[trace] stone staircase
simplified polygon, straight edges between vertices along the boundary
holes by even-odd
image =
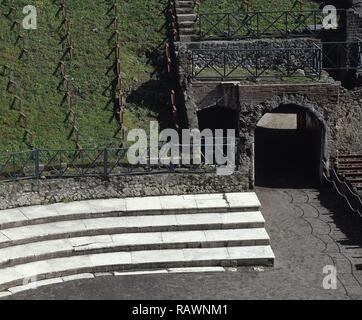
[[[197,19],[197,15],[195,12],[195,5],[194,1],[176,1],[176,14],[177,18],[178,26],[180,41],[184,42],[188,42],[197,41],[198,39],[196,28]]]
[[[61,282],[64,277],[74,276],[85,273],[114,272],[200,267],[231,267],[251,265],[273,265],[274,255],[270,245],[270,239],[264,227],[265,222],[260,210],[260,203],[255,193],[232,193],[230,194],[212,194],[116,199],[84,201],[13,209],[0,211],[0,290],[6,294],[12,292],[12,288],[23,285],[27,279],[36,279],[36,281]]]

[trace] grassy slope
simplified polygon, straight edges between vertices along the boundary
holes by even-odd
[[[221,15],[214,15],[202,20],[203,31],[208,33],[209,36],[216,36],[215,32],[220,32],[228,30],[228,21],[230,22],[231,30],[237,30],[241,33],[247,34],[251,29],[269,32],[279,30],[284,30],[286,16],[279,11],[289,12],[292,14],[287,17],[289,28],[296,31],[303,29],[305,24],[313,24],[315,18],[313,13],[300,14],[300,11],[306,11],[318,8],[318,4],[305,0],[301,0],[301,3],[299,4],[292,0],[272,0],[268,1],[262,0],[249,0],[249,6],[242,5],[242,1],[235,1],[231,2],[227,0],[203,0],[199,8],[199,13],[234,13],[235,15],[229,19],[225,16]],[[238,13],[242,13],[245,9],[251,12],[262,12],[258,17],[251,15],[249,19],[244,21],[245,25],[240,28],[240,22],[235,18]],[[215,29],[214,23],[219,20]]]
[[[53,0],[37,0],[35,4],[38,10],[38,29],[30,31],[22,30],[27,48],[31,49],[27,59],[19,59],[21,45],[16,43],[16,31],[11,29],[11,22],[4,16],[12,5],[17,8],[17,20],[22,19],[21,9],[29,1],[21,0],[1,0],[0,38],[0,150],[24,150],[32,145],[44,148],[74,148],[75,142],[70,139],[71,127],[66,105],[61,103],[64,96],[63,88],[57,88],[61,79],[59,73],[54,74],[65,48],[60,41],[65,30],[59,29],[61,18],[56,16],[58,7]],[[83,148],[119,144],[118,124],[113,115],[113,104],[109,104],[109,91],[106,95],[102,94],[114,77],[112,71],[107,74],[107,69],[113,64],[113,57],[106,59],[115,41],[108,42],[112,32],[107,26],[113,17],[107,13],[113,1],[99,0],[101,1],[67,0],[68,10],[71,20],[71,30],[76,54],[72,61],[66,60],[67,72],[72,79],[72,86],[77,93],[73,103],[80,133],[80,143]],[[147,63],[146,53],[162,43],[164,36],[164,18],[162,11],[164,4],[157,0],[117,0],[119,9],[122,49],[122,73],[124,77],[124,90],[129,92],[150,81],[154,68]],[[130,101],[125,116],[126,128],[139,127],[147,127],[150,119],[158,118],[158,110],[147,105],[147,101],[135,104]],[[23,112],[26,116],[26,121],[19,121],[19,111],[11,109],[12,94],[6,91],[10,77],[9,72],[3,72],[3,65],[9,66],[13,71],[18,87],[15,94],[23,98]],[[33,132],[33,136],[23,137],[27,128]]]
[[[294,6],[295,0],[249,0],[249,11],[265,11],[290,10]],[[238,9],[242,6],[243,1],[241,0],[236,1],[228,0],[202,0],[200,7],[200,12],[219,12],[221,11],[226,12],[230,12],[234,11]],[[302,10],[308,10],[312,8],[316,8],[319,6],[315,3],[313,3],[309,0],[301,0],[302,6]],[[295,8],[300,9],[299,5],[296,5]]]
[[[17,20],[22,21],[22,7],[27,4],[28,0],[0,0],[0,151],[24,150],[33,146],[44,148],[75,148],[75,143],[71,138],[71,127],[66,105],[61,103],[64,96],[63,90],[58,88],[60,76],[54,73],[64,51],[64,43],[59,42],[65,30],[59,29],[61,17],[55,17],[58,7],[53,0],[33,0],[38,10],[38,29],[34,31],[21,31],[25,38],[26,46],[30,51],[28,59],[19,59],[20,45],[16,43],[16,32],[11,29],[11,22],[4,16],[12,5],[17,8]],[[107,12],[113,0],[66,0],[72,24],[71,29],[76,54],[72,61],[66,61],[68,73],[72,80],[72,87],[77,93],[72,106],[77,116],[77,124],[80,134],[80,144],[83,148],[100,147],[119,144],[120,138],[117,134],[118,123],[113,116],[113,104],[108,104],[109,98],[102,93],[114,78],[112,72],[107,74],[107,70],[112,64],[112,58],[106,58],[111,49],[113,42],[107,42],[112,33],[107,27],[112,18]],[[167,0],[116,0],[119,6],[120,30],[122,45],[122,73],[128,100],[125,117],[125,128],[143,127],[147,129],[149,120],[157,118],[165,123],[167,113],[165,103],[167,92],[163,88],[164,82],[158,78],[156,63],[160,64],[165,36],[163,10]],[[21,119],[17,106],[12,106],[13,96],[7,90],[10,77],[9,72],[3,72],[3,66],[9,66],[13,71],[13,78],[19,84],[15,94],[23,98],[23,111],[27,120]],[[200,10],[210,11],[229,10],[238,7],[238,1],[230,0],[204,0]],[[289,9],[291,4],[289,0],[268,0],[268,8],[264,7],[266,0],[251,0],[253,9]],[[26,129],[33,131],[33,136],[26,135]]]

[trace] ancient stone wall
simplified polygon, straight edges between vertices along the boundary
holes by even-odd
[[[249,187],[245,172],[241,171],[229,176],[218,176],[214,173],[198,174],[164,174],[124,176],[125,177],[115,177],[108,181],[96,178],[66,179],[56,179],[33,181],[25,181],[0,184],[0,210],[5,209],[22,206],[36,205],[94,199],[122,197],[156,196],[163,195],[175,195],[205,193],[214,193],[246,191]]]
[[[235,50],[227,55],[228,62],[233,63],[239,63],[244,67],[253,68],[255,63],[255,57],[258,56],[258,61],[259,67],[275,65],[281,67],[301,66],[304,62],[309,61],[312,55],[312,51],[321,47],[321,41],[317,39],[307,38],[297,38],[295,39],[265,39],[234,41],[213,41],[193,42],[189,43],[181,42],[176,44],[176,48],[180,75],[189,76],[192,72],[192,50],[199,50],[199,56],[194,56],[194,65],[203,64],[207,61],[212,61],[214,66],[218,66],[222,67],[224,62],[224,56],[216,51],[214,52],[209,50],[224,50],[222,49]],[[292,53],[280,51],[283,47],[296,50]],[[266,50],[263,55],[253,53],[253,50]],[[205,58],[202,57],[203,50],[205,53]]]
[[[337,148],[340,154],[347,153],[355,153],[362,154],[362,88],[357,88],[350,91],[343,89],[341,90],[340,103],[340,110],[339,112],[340,116],[337,120],[338,137],[337,144]]]
[[[258,49],[305,48],[316,48],[316,45],[321,47],[320,40],[308,38],[298,38],[296,39],[264,39],[236,41],[222,41],[184,42],[180,42],[176,44],[176,52],[178,68],[179,82],[178,103],[179,101],[179,114],[181,114],[181,122],[185,124],[184,126],[194,128],[198,126],[197,117],[195,111],[198,107],[193,98],[192,88],[193,84],[192,77],[192,50],[203,50],[214,49],[218,50],[225,49],[251,50]],[[269,52],[263,56],[273,65],[279,66],[284,61],[277,50],[275,53]],[[296,66],[304,59],[306,53],[302,50],[291,55],[291,59],[294,59]],[[215,94],[219,100],[223,97],[229,97],[231,96],[221,91]],[[223,104],[234,105],[233,101],[224,101]],[[237,51],[235,58],[237,62],[238,56]],[[206,86],[207,82],[203,81]],[[239,57],[242,61],[243,57]],[[209,58],[206,60],[214,60]],[[220,88],[215,89],[219,90]]]
[[[188,113],[197,115],[197,111],[214,106],[219,106],[240,111],[239,134],[241,141],[241,166],[249,171],[250,185],[253,185],[253,167],[254,163],[253,154],[254,132],[257,123],[265,113],[283,105],[291,104],[305,108],[314,114],[325,127],[326,135],[324,150],[324,156],[326,160],[333,161],[338,153],[349,152],[362,153],[362,90],[348,91],[337,83],[301,84],[271,84],[239,85],[235,83],[208,83],[193,83],[190,88],[195,108]]]
[[[357,8],[355,10],[351,9],[347,10],[347,24],[346,29],[347,41],[354,41],[357,39],[362,37],[362,7]]]

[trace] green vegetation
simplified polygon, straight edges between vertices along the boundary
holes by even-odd
[[[245,10],[248,8],[249,11],[284,11],[282,10],[288,11],[292,9],[295,10],[309,10],[313,9],[318,8],[318,4],[314,3],[309,0],[302,0],[298,1],[292,0],[248,0],[250,1],[240,0],[236,0],[232,1],[228,0],[202,0],[199,9],[201,13],[206,12],[235,12],[239,10]],[[250,4],[247,7],[245,4],[247,2]]]
[[[24,44],[17,40],[17,32],[13,25],[13,21],[21,22],[24,16],[22,12],[23,7],[29,3],[25,0],[1,0],[0,6],[0,151],[24,150],[31,147],[68,149],[76,147],[67,103],[62,103],[65,93],[63,86],[59,85],[62,79],[59,70],[55,72],[65,50],[67,41],[60,42],[66,33],[61,26],[62,17],[56,15],[59,7],[54,0],[35,0],[34,4],[38,11],[38,30],[19,30],[24,38]],[[119,146],[120,142],[119,124],[114,115],[114,101],[110,101],[111,96],[108,88],[115,76],[111,67],[114,61],[114,53],[107,57],[115,45],[115,40],[111,39],[113,26],[107,27],[112,21],[114,11],[108,12],[114,1],[98,0],[100,1],[67,0],[66,4],[71,23],[70,29],[75,50],[74,57],[71,61],[67,55],[65,61],[71,88],[74,93],[73,106],[79,131],[79,144],[84,148],[102,147],[106,145]],[[123,88],[128,100],[125,116],[125,128],[146,127],[151,119],[165,118],[165,102],[158,98],[162,93],[162,85],[157,78],[157,68],[153,64],[154,60],[162,55],[165,33],[164,27],[165,19],[163,12],[166,1],[152,0],[117,0],[120,21],[121,63],[121,73],[123,77]],[[17,10],[15,16],[5,17],[13,5]],[[20,57],[23,47],[30,51]],[[22,104],[16,99],[14,104],[14,96],[21,98]],[[9,89],[9,80],[14,82]],[[151,63],[148,56],[152,56]]]
[[[127,130],[136,127],[147,128],[150,120],[158,119],[162,126],[169,126],[169,84],[161,72],[164,67],[165,21],[164,10],[168,0],[65,0],[71,23],[70,29],[75,52],[72,60],[67,55],[63,58],[67,43],[63,38],[65,34],[61,15],[57,15],[59,7],[56,0],[35,0],[31,3],[38,9],[38,30],[19,30],[24,40],[18,39],[17,27],[13,25],[14,21],[22,22],[23,16],[22,8],[30,2],[26,0],[0,0],[0,151],[16,151],[29,149],[34,147],[54,149],[74,149],[78,142],[82,148],[101,148],[105,146],[118,147],[122,141],[117,118],[115,114],[115,103],[109,86],[114,79],[112,67],[114,60],[114,53],[110,54],[115,45],[111,23],[115,12],[109,10],[114,2],[118,3],[119,29],[121,48],[121,73],[123,80],[123,90],[127,99],[124,125]],[[229,11],[238,9],[240,2],[232,0],[203,0],[200,11]],[[251,0],[252,9],[264,10],[275,9],[289,9],[291,5],[290,0]],[[74,95],[72,102],[73,115],[69,113],[67,103],[64,99],[66,93],[58,67],[60,60],[64,60],[71,90]],[[72,119],[75,120],[79,135],[73,130]],[[7,16],[12,6],[16,8],[14,15]],[[306,9],[313,7],[305,1]]]
[[[273,35],[277,37],[283,36],[286,31],[300,32],[304,30],[306,25],[314,25],[316,21],[322,22],[323,16],[321,11],[316,12],[312,10],[318,9],[318,4],[305,0],[299,2],[288,0],[272,0],[268,1],[262,0],[250,0],[248,6],[244,5],[244,1],[235,1],[231,2],[226,0],[204,0],[199,7],[199,13],[211,14],[201,18],[201,37],[209,39],[222,37],[228,34],[233,37],[247,37],[251,35]],[[247,11],[252,12],[250,15],[244,15]],[[225,13],[231,13],[231,15],[225,15]]]

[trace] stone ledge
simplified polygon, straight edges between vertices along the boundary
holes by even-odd
[[[109,182],[98,178],[58,179],[31,181],[23,181],[0,184],[0,210],[26,206],[47,204],[85,200],[116,198],[150,196],[173,195],[209,193],[241,192],[247,191],[249,187],[248,174],[242,170],[229,176],[218,176],[214,174],[207,173],[203,174],[163,174],[113,177]]]

